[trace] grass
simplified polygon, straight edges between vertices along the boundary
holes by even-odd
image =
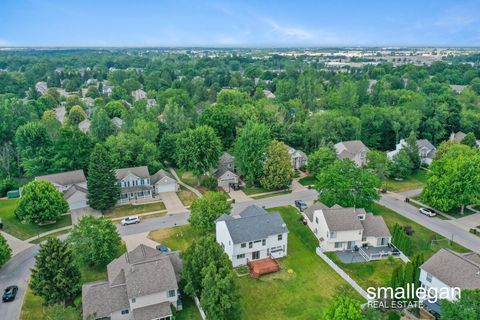
[[[313,176],[307,176],[300,179],[299,178],[299,183],[305,186],[314,185],[316,182],[317,181],[315,177]]]
[[[185,169],[177,168],[179,169],[175,169],[175,171],[182,182],[193,187],[197,187],[199,183],[198,182],[197,176],[193,175],[193,173],[183,170]]]
[[[63,227],[68,226],[72,224],[70,215],[62,215],[59,220],[55,223],[47,225],[41,226],[35,224],[29,223],[23,223],[16,218],[14,214],[14,210],[17,204],[18,199],[9,199],[5,200],[0,200],[0,218],[2,218],[4,226],[2,230],[22,240],[30,238],[42,233]]]
[[[153,203],[149,203],[137,205],[130,204],[122,205],[117,206],[110,210],[105,213],[104,216],[111,219],[114,218],[118,218],[128,216],[145,213],[149,212],[165,210],[165,206],[163,202],[155,202]]]
[[[251,195],[263,193],[273,191],[261,187],[253,186],[245,186],[244,188],[243,186],[241,190],[247,195]]]
[[[182,299],[183,307],[182,311],[175,313],[175,320],[200,320],[202,319],[198,310],[193,300],[187,296],[183,296]]]
[[[416,253],[423,252],[426,261],[429,258],[435,253],[442,248],[449,248],[458,252],[467,252],[470,251],[454,242],[449,241],[448,239],[417,223],[401,215],[396,212],[378,204],[374,204],[372,212],[373,214],[382,216],[391,232],[393,231],[393,228],[396,222],[401,226],[411,226],[414,232],[411,236],[412,240],[412,253],[411,257]]]
[[[341,268],[365,290],[370,287],[374,287],[389,286],[393,270],[397,267],[404,264],[401,259],[396,259],[390,260],[386,259],[367,262],[352,263],[348,264],[342,262],[334,252],[330,252],[326,254]]]
[[[258,196],[252,196],[253,199],[261,199],[276,196],[281,195],[288,194],[292,192],[291,190],[283,190],[285,191],[280,191],[268,194],[266,194]]]
[[[420,169],[402,181],[398,181],[393,179],[387,179],[386,183],[387,185],[387,190],[395,192],[399,192],[416,189],[423,188],[428,178],[428,171]]]
[[[69,233],[71,230],[69,229],[67,230],[62,230],[55,232],[52,233],[48,235],[38,238],[34,240],[30,241],[30,243],[36,244],[40,244],[40,243],[49,239],[50,238],[57,237],[61,235]]]
[[[182,186],[181,186],[179,191],[177,193],[178,196],[183,205],[187,207],[191,205],[193,201],[197,196],[191,191]]]
[[[160,229],[149,233],[148,238],[157,242],[164,244],[168,247],[173,250],[178,250],[182,251],[186,250],[195,239],[200,238],[200,235],[189,225],[183,225],[185,226],[180,226],[169,228]]]

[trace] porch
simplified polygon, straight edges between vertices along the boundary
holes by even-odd
[[[137,186],[131,187],[121,189],[120,202],[123,203],[130,202],[143,201],[152,199],[152,187],[148,185],[141,185]]]
[[[391,256],[395,258],[400,258],[401,252],[393,246],[389,245],[390,246],[372,247],[358,247],[352,250],[339,251],[335,253],[343,263],[349,263],[366,262],[370,261],[375,260],[385,259]]]

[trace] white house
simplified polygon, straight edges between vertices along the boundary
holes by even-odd
[[[432,162],[436,152],[436,149],[428,140],[424,139],[420,139],[416,141],[418,149],[418,150],[421,161],[424,164],[430,165]],[[402,149],[406,146],[406,142],[405,139],[401,139],[399,143],[397,144],[396,145],[396,149],[391,151],[387,151],[387,156],[390,160]]]
[[[458,298],[458,292],[452,288],[467,289],[480,289],[480,256],[474,252],[466,253],[458,253],[449,249],[441,249],[420,266],[420,283],[422,287],[431,292],[435,291],[439,294],[441,289],[446,292],[447,300],[454,301]],[[424,301],[427,307],[431,310],[441,313],[440,306],[440,300],[435,303],[431,303]],[[449,288],[448,292],[441,288]],[[440,299],[440,294],[436,296]]]
[[[83,170],[75,170],[77,171],[72,171],[60,173],[41,176],[35,177],[35,180],[43,180],[51,182],[57,189],[64,194],[64,199],[68,202],[70,210],[84,208],[88,208],[87,199],[87,181],[84,174]]]
[[[349,159],[355,162],[358,166],[362,166],[366,164],[367,160],[367,154],[369,150],[363,143],[362,141],[358,140],[354,140],[350,141],[343,141],[336,144],[334,146],[338,159],[342,160],[343,159]]]
[[[161,169],[150,178],[153,189],[156,194],[158,194],[166,192],[174,192],[178,191],[179,187],[178,183],[174,176],[168,172],[164,171],[166,170]]]
[[[316,203],[310,207],[304,212],[307,219],[307,224],[319,241],[319,246],[321,250],[325,252],[334,251],[353,250],[357,246],[358,248],[365,247],[387,247],[391,241],[391,235],[382,217],[368,213],[362,208],[343,208],[337,205],[330,208],[321,203]]]
[[[139,245],[138,247],[114,260],[107,267],[107,279],[99,281],[87,283],[82,286],[82,297],[83,319],[103,320],[105,319],[118,320],[173,320],[171,305],[180,312],[182,304],[178,297],[178,283],[180,279],[181,263],[178,252],[164,253],[144,245]]]
[[[147,200],[152,198],[153,189],[151,185],[150,175],[147,166],[142,166],[138,167],[119,169],[116,170],[116,174],[117,184],[121,189],[120,201],[123,202],[136,201]]]
[[[293,168],[297,170],[307,165],[307,156],[303,151],[297,150],[287,145],[288,149],[288,153],[291,159],[291,163]]]
[[[261,259],[270,258],[277,259],[287,255],[288,234],[288,230],[286,225],[278,212],[270,213],[255,205],[251,205],[236,216],[226,215],[225,214],[216,220],[216,241],[222,246],[232,263],[233,267],[245,265],[250,261]]]

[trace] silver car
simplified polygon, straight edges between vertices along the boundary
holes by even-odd
[[[427,208],[421,208],[420,207],[419,212],[430,217],[435,217],[437,215],[435,211],[433,209]]]
[[[121,224],[124,226],[132,224],[135,224],[140,223],[140,220],[138,216],[130,216],[126,218],[121,220]]]

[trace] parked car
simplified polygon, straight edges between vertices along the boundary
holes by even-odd
[[[419,212],[426,215],[430,217],[433,217],[437,215],[435,211],[433,209],[429,208],[421,208],[420,207]]]
[[[18,291],[18,287],[16,286],[8,286],[4,291],[2,299],[3,302],[9,302],[14,300]]]
[[[156,246],[156,249],[161,252],[163,253],[167,253],[171,251],[170,248],[167,247],[167,246],[163,244],[160,244]]]
[[[230,183],[229,185],[231,189],[235,190],[236,191],[240,190],[240,186],[239,183]]]
[[[140,223],[140,220],[138,216],[130,216],[126,218],[122,220],[121,219],[121,224],[124,226],[132,224],[135,224]]]
[[[295,200],[295,202],[294,202],[296,207],[301,211],[299,212],[303,212],[306,208],[307,210],[307,205],[305,201],[301,200]]]

